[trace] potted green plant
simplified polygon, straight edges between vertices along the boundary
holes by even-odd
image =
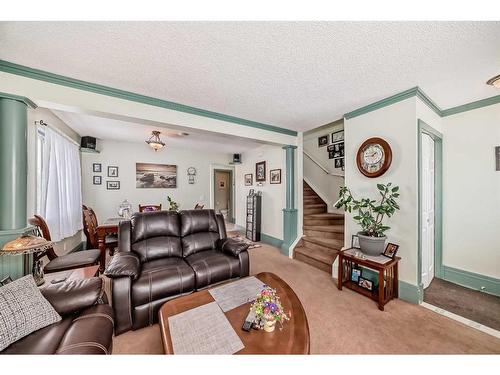
[[[400,208],[396,201],[399,196],[399,187],[388,183],[387,185],[381,184],[377,184],[377,188],[381,197],[378,201],[369,198],[355,199],[352,195],[351,191],[346,187],[341,187],[338,200],[335,206],[337,208],[342,208],[347,212],[357,212],[353,218],[361,227],[361,231],[358,232],[359,244],[361,251],[368,255],[380,255],[384,250],[386,238],[385,232],[391,228],[383,224],[383,220],[387,217],[391,217]]]
[[[178,211],[179,209],[179,204],[173,200],[170,196],[167,196],[167,200],[169,204],[169,210],[172,211]]]

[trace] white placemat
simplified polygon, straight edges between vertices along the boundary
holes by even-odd
[[[248,302],[255,300],[257,296],[264,287],[264,283],[252,275],[251,277],[244,278],[222,286],[210,289],[209,292],[220,307],[224,312],[228,311]]]
[[[169,317],[168,321],[174,354],[233,354],[244,348],[244,345],[215,301],[176,315]]]
[[[361,250],[357,249],[349,249],[344,251],[347,254],[354,256],[356,252],[360,252],[359,253],[364,255],[365,257],[366,258],[361,258],[359,259],[364,259],[372,261],[380,264],[384,264],[390,262],[392,259],[382,255],[375,256],[367,255],[361,252]]]

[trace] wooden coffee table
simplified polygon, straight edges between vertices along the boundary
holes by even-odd
[[[259,280],[275,289],[286,312],[291,311],[291,319],[285,323],[281,331],[278,323],[274,332],[270,333],[259,330],[243,331],[241,328],[250,308],[250,302],[224,313],[235,331],[243,343],[245,348],[234,354],[309,354],[310,348],[310,338],[307,317],[300,301],[291,287],[275,274],[265,272],[255,275]],[[164,350],[166,354],[174,354],[169,329],[168,318],[172,316],[214,301],[208,290],[204,290],[168,301],[161,308],[159,312],[159,321]]]

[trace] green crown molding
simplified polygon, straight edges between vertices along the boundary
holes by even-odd
[[[185,105],[152,97],[126,91],[67,77],[60,75],[32,68],[9,62],[4,60],[0,60],[0,71],[42,81],[108,96],[177,111],[236,124],[293,136],[297,136],[297,132],[292,130],[236,117]]]
[[[452,115],[472,110],[500,103],[500,95],[495,96],[480,100],[462,105],[450,108],[442,111],[443,117]]]
[[[344,119],[350,119],[382,108],[399,102],[401,101],[415,96],[419,98],[432,110],[441,117],[444,117],[472,110],[500,103],[500,95],[495,96],[458,106],[444,110],[440,109],[418,86],[407,90],[357,109],[353,111],[349,112],[344,115]]]
[[[23,103],[27,106],[31,108],[36,109],[37,107],[37,105],[32,101],[28,98],[16,95],[0,92],[0,98],[5,98],[14,100],[19,101]]]

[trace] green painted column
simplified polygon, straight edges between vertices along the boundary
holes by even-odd
[[[27,99],[0,93],[0,248],[7,242],[23,234],[27,229],[27,119]],[[14,278],[22,276],[22,256],[1,256],[0,261],[0,278],[7,276]]]
[[[295,206],[295,150],[297,146],[288,145],[283,147],[286,154],[286,208],[283,209],[283,243],[281,248],[283,253],[288,256],[290,252],[290,248],[297,237],[297,224],[298,222],[297,217],[298,215]]]

